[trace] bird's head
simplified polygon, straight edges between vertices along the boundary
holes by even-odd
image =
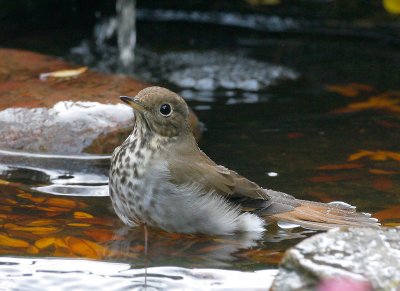
[[[139,126],[146,126],[150,130],[162,136],[169,137],[173,137],[190,132],[191,132],[188,121],[189,114],[189,110],[187,105],[183,98],[177,94],[165,88],[159,87],[149,87],[142,90],[134,97],[120,96],[121,100],[131,106],[135,111],[136,118],[140,119]]]

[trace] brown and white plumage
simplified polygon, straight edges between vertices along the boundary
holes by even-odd
[[[188,108],[184,100],[178,95],[164,88],[158,87],[150,87],[141,91],[136,98],[122,97],[123,100],[135,109],[136,116],[135,127],[132,133],[123,144],[114,151],[110,173],[110,193],[114,208],[121,220],[130,225],[143,223],[169,231],[187,233],[226,234],[241,231],[262,231],[265,221],[278,221],[294,223],[311,229],[327,229],[338,226],[352,225],[357,226],[378,226],[377,222],[367,214],[356,212],[354,207],[341,204],[328,204],[299,200],[285,193],[264,189],[237,173],[215,163],[199,149],[188,124]],[[167,114],[168,108],[172,111]]]

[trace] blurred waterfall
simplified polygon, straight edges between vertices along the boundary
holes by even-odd
[[[136,42],[136,29],[135,25],[136,13],[136,0],[116,0],[117,22],[117,36],[119,53],[119,57],[120,61],[125,68],[132,68],[134,61],[134,53]]]

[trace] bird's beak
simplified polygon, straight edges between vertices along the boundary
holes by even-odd
[[[128,104],[128,105],[132,107],[136,110],[140,111],[144,111],[145,109],[145,108],[138,98],[125,96],[120,96],[120,99],[124,102]]]

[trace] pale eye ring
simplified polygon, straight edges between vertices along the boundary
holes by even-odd
[[[171,115],[172,111],[171,105],[167,103],[165,103],[161,105],[159,110],[162,115],[166,117]]]

